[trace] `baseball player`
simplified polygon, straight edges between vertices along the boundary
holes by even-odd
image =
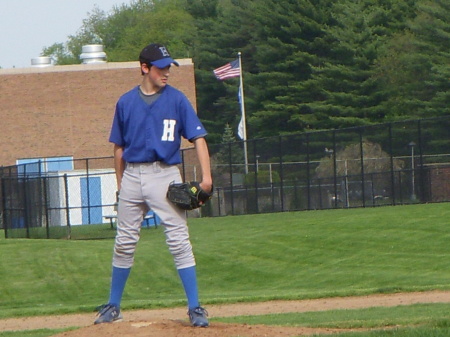
[[[206,311],[199,303],[195,260],[188,234],[186,212],[167,200],[166,195],[170,183],[182,180],[177,164],[181,163],[180,150],[181,136],[194,143],[201,168],[202,178],[199,186],[208,193],[212,188],[212,180],[208,148],[204,137],[207,133],[188,100],[183,93],[167,84],[171,65],[179,65],[170,55],[166,47],[159,44],[150,44],[141,51],[139,59],[142,76],[142,83],[121,96],[117,103],[109,140],[114,144],[114,157],[117,182],[119,193],[117,231],[112,262],[112,272],[109,302],[99,307],[99,312],[95,324],[118,321],[122,319],[120,308],[122,296],[134,259],[134,255],[139,236],[141,223],[145,214],[151,209],[160,217],[164,230],[167,245],[172,255],[187,298],[188,315],[193,326],[205,327],[209,325]]]

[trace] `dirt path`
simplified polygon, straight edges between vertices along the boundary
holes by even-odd
[[[214,323],[214,317],[226,317],[242,315],[258,315],[274,313],[320,311],[336,309],[353,309],[382,306],[386,307],[419,303],[450,303],[450,291],[435,291],[431,292],[424,292],[389,294],[381,294],[357,297],[332,298],[294,301],[274,301],[259,303],[244,303],[207,306],[213,324],[208,328],[191,328],[188,323],[185,308],[180,308],[153,310],[146,310],[124,311],[124,322],[94,326],[93,322],[95,314],[82,314],[18,318],[0,320],[0,331],[28,330],[52,328],[82,327],[77,330],[59,334],[58,337],[93,337],[116,336],[125,337],[129,336],[140,337],[177,337],[181,336],[212,337],[223,337],[236,336],[249,337],[272,336],[290,336],[311,335],[315,333],[333,333],[341,330],[331,329],[316,329],[292,327],[277,327],[234,324]]]

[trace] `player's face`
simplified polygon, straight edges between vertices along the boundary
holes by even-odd
[[[162,88],[163,87],[165,87],[168,81],[169,76],[170,72],[170,66],[161,69],[156,67],[157,66],[151,66],[149,70],[149,77],[154,86]]]

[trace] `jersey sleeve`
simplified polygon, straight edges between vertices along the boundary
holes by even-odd
[[[205,137],[207,134],[207,132],[187,98],[183,95],[180,103],[181,107],[183,123],[182,136],[191,141],[192,141],[198,138]]]
[[[119,146],[124,146],[125,142],[123,136],[123,131],[120,112],[119,103],[119,101],[116,105],[115,113],[110,133],[109,141]]]

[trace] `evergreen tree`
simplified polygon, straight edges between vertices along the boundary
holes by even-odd
[[[301,122],[300,126],[316,129],[321,128],[327,129],[354,126],[383,121],[385,112],[379,106],[383,98],[378,83],[373,77],[375,64],[378,57],[378,50],[392,33],[404,27],[404,16],[397,16],[392,14],[399,14],[407,4],[402,1],[371,1],[367,0],[354,2],[346,1],[339,1],[332,7],[332,19],[326,30],[330,40],[330,50],[328,59],[312,67],[313,71],[310,79],[296,86],[302,109],[300,114],[295,118]]]
[[[236,139],[234,135],[233,131],[229,124],[226,124],[223,135],[222,136],[222,143],[231,143],[236,141]]]
[[[249,123],[252,137],[256,136],[260,137],[302,131],[306,126],[296,118],[303,113],[302,101],[296,86],[310,77],[312,70],[312,65],[327,57],[329,51],[327,37],[323,29],[324,25],[329,22],[329,11],[332,1],[311,1],[307,0],[297,1],[259,1],[255,10],[256,22],[257,20],[255,43],[255,62],[257,74],[251,78],[252,93],[255,97],[254,104],[250,106]]]
[[[448,61],[450,57],[448,47],[450,43],[450,2],[441,0],[436,1],[423,1],[418,4],[418,15],[411,20],[406,31],[395,36],[385,46],[377,68],[377,76],[385,88],[387,99],[383,107],[388,112],[388,116],[391,120],[444,115],[450,113],[450,65]]]
[[[427,56],[430,66],[429,78],[423,84],[424,100],[427,102],[425,112],[419,115],[427,117],[431,116],[448,115],[450,111],[450,52],[449,48],[450,44],[450,3],[445,0],[436,0],[432,1],[425,1],[419,5],[419,14],[410,27],[417,38],[416,42],[419,48],[420,54]]]

